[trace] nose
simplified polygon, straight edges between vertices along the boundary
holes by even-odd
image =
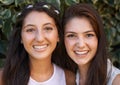
[[[44,40],[44,36],[42,32],[41,31],[37,31],[39,32],[36,32],[36,40],[40,42],[42,42]]]
[[[85,40],[82,38],[78,38],[76,44],[76,46],[80,48],[84,48],[85,46]]]

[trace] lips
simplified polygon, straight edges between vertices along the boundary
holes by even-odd
[[[38,51],[43,51],[44,50],[49,46],[46,44],[44,45],[34,45],[33,48]]]
[[[74,51],[75,54],[80,55],[85,55],[89,52],[87,51]]]

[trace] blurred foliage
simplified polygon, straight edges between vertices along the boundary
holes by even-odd
[[[61,16],[63,12],[68,6],[69,6],[75,3],[89,3],[93,4],[93,6],[97,9],[101,16],[103,20],[106,34],[107,36],[109,47],[109,49],[108,49],[111,53],[113,62],[116,66],[120,68],[120,0],[0,0],[0,62],[2,62],[2,59],[5,59],[6,52],[8,43],[8,39],[10,35],[13,25],[16,21],[16,17],[17,15],[23,8],[26,4],[32,4],[39,1],[45,1],[51,3],[55,6],[61,11]],[[0,65],[2,65],[1,63]]]

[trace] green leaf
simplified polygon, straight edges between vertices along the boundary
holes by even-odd
[[[3,32],[6,36],[8,38],[10,34],[12,27],[11,23],[12,25],[11,20],[12,19],[8,19],[4,22],[3,27],[2,32],[3,30]]]
[[[107,39],[110,46],[112,43],[112,38],[113,38],[111,34],[112,34],[112,31],[109,29],[105,29],[106,35],[107,33]]]
[[[108,3],[108,5],[113,7],[114,5],[114,0],[103,0],[107,5]]]
[[[70,6],[71,5],[75,3],[79,3],[79,0],[65,0],[66,5]]]
[[[53,5],[58,9],[60,9],[60,0],[42,0],[52,4]]]
[[[117,12],[115,15],[116,19],[120,20],[120,12]]]
[[[118,32],[120,33],[120,22],[119,22],[116,27]]]
[[[13,3],[15,1],[13,0],[0,0],[0,2],[1,2],[5,5],[9,5]]]
[[[116,26],[117,22],[117,20],[113,17],[112,19],[111,17],[111,21],[109,18],[111,24],[114,26]]]
[[[0,53],[5,55],[6,54],[7,46],[8,42],[4,40],[0,40]]]
[[[120,0],[113,0],[114,2],[114,4],[120,5]]]
[[[0,28],[2,28],[3,22],[1,18],[0,21]]]
[[[95,5],[98,1],[99,0],[91,0]]]
[[[116,35],[116,37],[113,41],[113,44],[111,45],[115,46],[120,44],[120,35]]]
[[[20,3],[23,3],[23,0],[15,0],[15,4],[16,8]]]
[[[11,17],[11,11],[9,9],[5,9],[1,14],[4,19],[7,19]]]
[[[117,35],[117,40],[119,43],[120,45],[120,35]]]
[[[112,36],[115,37],[116,37],[116,33],[117,33],[116,29],[112,27],[111,29],[112,33]]]
[[[16,21],[16,15],[13,15],[12,20],[14,24]]]
[[[120,9],[120,3],[119,5],[115,5],[115,9],[118,10]]]
[[[2,68],[4,66],[5,60],[6,59],[1,59],[4,57],[5,58],[5,56],[1,55],[0,56],[1,60],[0,58],[0,68]]]

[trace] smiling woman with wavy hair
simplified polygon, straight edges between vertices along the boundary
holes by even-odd
[[[65,56],[69,59],[68,62],[70,66],[71,64],[71,68],[73,68],[73,71],[76,72],[76,81],[77,85],[119,85],[120,83],[120,70],[116,68],[113,66],[108,58],[109,56],[107,50],[107,43],[103,25],[102,20],[99,15],[97,11],[91,6],[93,5],[82,3],[78,3],[80,4],[75,4],[69,7],[68,7],[63,16],[63,23],[62,21],[64,37],[63,44],[64,42],[64,48],[66,48],[65,53],[64,51]]]
[[[1,85],[47,85],[66,85],[66,82],[64,70],[60,67],[60,63],[62,63],[62,61],[60,61],[62,58],[60,51],[60,46],[62,34],[60,28],[61,30],[60,22],[59,9],[58,11],[55,7],[48,3],[44,2],[40,2],[33,5],[29,5],[24,8],[18,15],[16,23],[13,30],[12,35],[10,38],[10,43],[8,49],[8,51],[4,68],[2,72],[2,78],[0,75],[1,81],[2,79],[2,84],[0,84]]]

